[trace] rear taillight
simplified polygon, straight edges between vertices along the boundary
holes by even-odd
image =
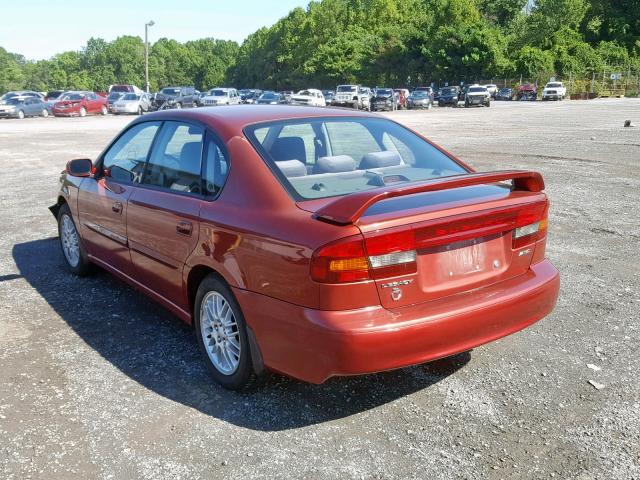
[[[417,271],[416,257],[417,257],[414,232],[410,228],[402,227],[403,228],[392,230],[385,230],[384,233],[375,234],[366,238],[365,243],[366,250],[371,268],[371,277],[375,279],[385,278],[413,273]]]
[[[334,242],[318,249],[313,255],[311,263],[311,276],[313,280],[324,283],[346,283],[366,280],[370,280],[368,260],[364,248],[364,239],[360,236],[354,236]]]
[[[518,215],[516,227],[513,231],[513,248],[517,249],[536,242],[546,236],[548,224],[548,203],[547,203],[524,210]]]
[[[311,263],[311,276],[313,280],[323,283],[346,283],[374,279],[386,278],[417,272],[415,242],[412,230],[406,229],[372,236],[365,240],[361,236],[349,237],[327,245],[314,252]]]

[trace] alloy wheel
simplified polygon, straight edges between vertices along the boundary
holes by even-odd
[[[210,291],[203,297],[200,312],[200,326],[203,343],[208,356],[214,367],[223,375],[231,375],[237,371],[240,362],[241,350],[240,335],[235,315],[231,306],[224,296],[216,291]]]
[[[71,218],[66,214],[62,216],[60,238],[64,255],[69,265],[73,268],[79,265],[80,257],[80,252],[78,236],[76,228]]]

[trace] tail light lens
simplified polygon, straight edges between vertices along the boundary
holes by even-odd
[[[327,245],[314,252],[311,263],[311,276],[313,280],[323,283],[344,283],[384,278],[417,272],[415,242],[412,229],[405,229],[377,235],[364,239],[360,236],[350,237]]]
[[[311,276],[314,281],[325,283],[345,283],[368,280],[370,279],[369,270],[369,263],[364,248],[364,240],[360,235],[343,239],[329,244],[319,249],[314,252],[311,263]]]
[[[516,223],[516,227],[513,232],[513,248],[517,249],[536,242],[546,236],[548,225],[548,203],[524,211],[519,215]]]

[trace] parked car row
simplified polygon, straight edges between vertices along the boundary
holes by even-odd
[[[217,87],[202,93],[191,86],[168,86],[153,94],[146,93],[133,85],[111,85],[107,92],[53,90],[45,94],[29,90],[9,92],[0,97],[0,118],[22,118],[36,116],[84,116],[92,114],[141,114],[152,111],[210,106],[248,104],[274,105],[287,104],[314,106],[338,106],[371,111],[392,111],[402,109],[430,109],[434,106],[491,106],[491,100],[504,101],[536,101],[538,97],[538,88],[536,84],[526,83],[513,88],[498,88],[496,84],[456,86],[446,86],[436,90],[428,86],[418,87],[411,92],[407,89],[386,87],[377,87],[373,89],[357,84],[338,85],[335,91],[331,90],[305,89],[298,92],[251,89],[238,90],[227,87]],[[542,90],[541,100],[564,100],[568,94],[563,82],[552,80]]]

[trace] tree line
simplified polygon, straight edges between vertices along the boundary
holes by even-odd
[[[193,85],[202,90],[222,85],[279,89],[294,89],[307,87],[334,88],[337,83],[357,82],[369,85],[409,86],[434,81],[472,81],[477,79],[557,76],[582,78],[614,66],[623,71],[640,71],[640,0],[458,0],[321,0],[310,2],[306,9],[297,8],[273,25],[257,30],[240,45],[235,42],[209,38],[181,43],[164,37],[150,45],[149,64],[150,83],[153,90],[170,85]],[[111,42],[92,37],[81,50],[61,53],[47,60],[33,61],[0,48],[0,91],[23,88],[41,91],[57,88],[69,88],[102,91],[113,83],[132,83],[144,88],[144,43],[140,37],[122,36]]]

